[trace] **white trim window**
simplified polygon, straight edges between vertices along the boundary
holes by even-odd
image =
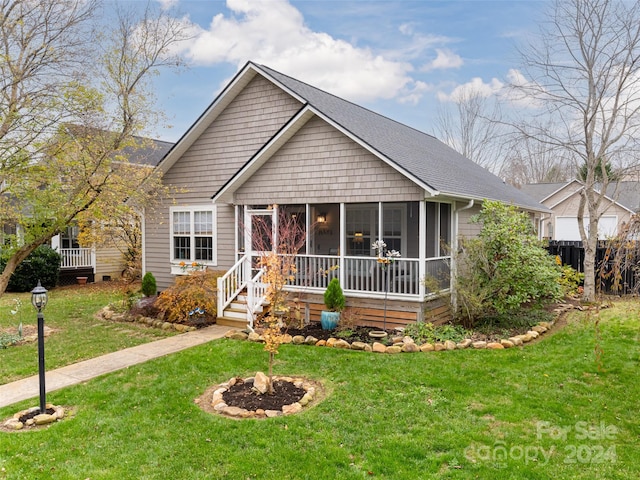
[[[214,206],[189,206],[187,207],[170,207],[170,236],[172,273],[179,273],[175,267],[180,267],[180,263],[186,264],[197,263],[202,266],[217,265],[215,225],[216,221],[216,211]]]

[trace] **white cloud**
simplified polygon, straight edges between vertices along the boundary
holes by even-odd
[[[399,98],[399,102],[403,104],[417,105],[421,99],[424,93],[432,90],[433,88],[431,85],[421,81],[416,81],[412,88],[408,89],[401,93]]]
[[[177,5],[179,1],[180,0],[157,0],[160,5],[162,10],[168,10]]]
[[[488,83],[484,82],[480,77],[474,77],[471,81],[457,86],[448,94],[444,92],[440,91],[437,94],[438,99],[442,102],[456,102],[466,93],[472,92],[477,93],[484,97],[488,97],[494,95],[499,95],[503,93],[505,85],[503,82],[496,78],[492,78]]]
[[[400,25],[399,30],[402,34],[407,35],[413,35],[414,33],[414,24],[412,23],[405,23]]]
[[[437,55],[436,58],[422,69],[423,71],[427,71],[439,69],[443,70],[444,69],[460,68],[463,64],[463,59],[459,55],[448,49],[438,49],[437,47],[436,52]]]
[[[302,14],[286,0],[272,0],[268,2],[245,0],[227,0],[227,6],[233,14],[226,16],[222,14],[215,15],[207,28],[192,24],[192,40],[185,44],[183,53],[196,65],[212,65],[218,63],[232,63],[239,66],[250,60],[264,64],[340,96],[356,101],[369,101],[381,98],[387,99],[396,97],[413,88],[418,96],[420,91],[409,74],[414,69],[409,62],[391,60],[366,48],[359,48],[343,40],[334,38],[326,33],[313,31],[305,23]]]

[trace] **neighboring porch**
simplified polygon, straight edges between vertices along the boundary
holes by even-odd
[[[78,226],[70,226],[62,233],[52,238],[51,243],[51,247],[57,251],[61,256],[61,265],[58,284],[61,286],[74,284],[78,283],[77,277],[87,277],[87,281],[91,283],[95,282],[96,260],[95,249],[80,247],[77,239],[79,231]]]
[[[262,206],[236,206],[237,249],[239,260],[219,281],[218,322],[236,326],[252,326],[254,319],[264,304],[264,286],[261,282],[262,272],[255,268],[261,251],[270,250],[287,233],[280,230],[283,224],[291,225],[293,219],[305,236],[302,247],[295,257],[296,271],[287,288],[303,303],[305,320],[316,320],[322,305],[322,295],[332,277],[338,278],[347,298],[347,305],[364,313],[363,318],[370,324],[396,326],[422,320],[426,302],[433,299],[435,291],[449,290],[451,258],[448,254],[448,246],[452,237],[453,211],[451,203],[433,202],[378,203]],[[378,262],[378,252],[371,248],[376,240],[383,240],[389,250],[397,250],[402,255],[387,266]],[[442,304],[433,305],[441,313]]]

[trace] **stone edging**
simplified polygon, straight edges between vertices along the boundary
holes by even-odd
[[[174,330],[181,333],[198,330],[196,327],[182,324],[174,323],[151,317],[146,317],[141,315],[135,316],[128,315],[124,313],[119,313],[112,310],[109,306],[104,306],[96,315],[100,318],[106,320],[122,322],[138,323],[165,330]]]
[[[22,430],[26,427],[40,426],[50,424],[62,419],[65,417],[65,411],[64,407],[47,404],[45,409],[53,409],[55,413],[51,414],[43,413],[30,418],[23,423],[19,419],[23,416],[40,410],[40,407],[33,407],[19,412],[13,415],[13,417],[4,422],[3,427],[10,430]]]
[[[302,377],[278,376],[273,376],[273,382],[278,380],[293,383],[296,387],[304,389],[306,392],[300,400],[289,405],[284,405],[281,410],[265,410],[259,409],[254,411],[232,406],[228,406],[223,399],[223,394],[239,380],[236,376],[227,381],[214,387],[213,393],[209,402],[214,411],[223,415],[235,418],[270,418],[299,413],[306,406],[316,399],[319,392],[319,386],[317,383]],[[264,374],[259,371],[255,377],[247,377],[242,381],[254,383],[255,379]]]
[[[553,322],[540,322],[524,334],[514,336],[507,339],[502,339],[498,342],[473,341],[467,338],[458,343],[448,340],[442,343],[426,343],[418,346],[411,337],[405,336],[392,337],[393,345],[385,345],[379,342],[375,342],[371,345],[367,343],[357,341],[352,343],[342,339],[330,338],[326,340],[319,340],[312,336],[304,337],[300,335],[296,336],[285,334],[282,344],[311,345],[379,353],[387,353],[392,354],[437,351],[448,351],[472,348],[479,349],[499,350],[521,346],[537,338],[548,331],[552,327],[559,316],[575,307],[569,304],[560,304],[554,311],[556,318]],[[255,332],[247,333],[241,330],[230,330],[225,334],[225,338],[264,343],[262,336]]]

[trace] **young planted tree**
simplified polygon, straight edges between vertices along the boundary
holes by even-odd
[[[0,278],[0,296],[5,290],[10,277],[20,263],[38,246],[47,242],[69,224],[85,221],[89,218],[118,218],[134,209],[142,209],[165,191],[157,177],[149,170],[129,163],[125,152],[142,146],[135,135],[158,118],[154,109],[148,81],[160,68],[179,66],[179,60],[170,54],[170,47],[184,38],[182,25],[159,11],[149,8],[136,18],[132,12],[117,11],[115,26],[111,25],[106,36],[93,31],[94,22],[99,16],[99,3],[85,0],[0,0],[0,31],[3,39],[0,48],[0,224],[17,226],[16,234],[6,238],[8,259]]]
[[[284,338],[283,327],[283,319],[289,311],[289,293],[285,288],[288,283],[294,279],[297,272],[296,257],[306,241],[306,232],[305,225],[300,216],[289,213],[285,208],[278,211],[277,219],[274,225],[271,217],[254,217],[252,227],[252,243],[254,250],[260,252],[259,265],[264,271],[261,281],[267,285],[266,291],[267,313],[259,323],[259,327],[265,340],[265,349],[269,354],[268,376],[269,380],[269,393],[273,395],[273,385],[272,380],[274,359]]]
[[[640,47],[640,3],[609,0],[558,0],[553,5],[537,37],[521,53],[523,64],[523,79],[512,86],[514,95],[528,102],[531,108],[526,110],[526,116],[512,123],[522,134],[544,145],[564,152],[563,157],[573,159],[576,171],[584,164],[585,172],[578,214],[580,235],[585,249],[584,268],[584,300],[592,302],[595,298],[596,249],[598,240],[598,222],[609,201],[606,197],[611,179],[606,167],[610,163],[619,172],[637,165],[640,136],[640,65],[638,58]]]

